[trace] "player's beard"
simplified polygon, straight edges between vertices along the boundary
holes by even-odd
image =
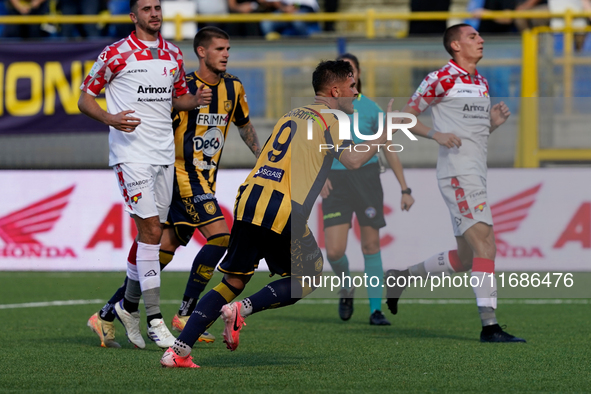
[[[205,65],[207,69],[216,74],[219,75],[225,72],[225,70],[222,70],[218,69],[206,60],[205,61]]]
[[[349,115],[354,113],[354,103],[353,105],[354,98],[339,98],[341,99],[337,99],[338,106],[339,108],[338,109],[342,111],[346,114]]]
[[[159,32],[162,25],[161,21],[157,28],[153,28],[150,24],[151,21],[146,22],[140,21],[138,21],[138,26],[147,33],[151,35],[155,35]]]

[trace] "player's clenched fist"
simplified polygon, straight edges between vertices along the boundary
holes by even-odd
[[[197,98],[198,102],[198,105],[208,105],[211,103],[212,99],[212,89],[211,89],[204,84],[202,84],[198,89],[196,93]]]
[[[111,116],[110,120],[109,125],[121,131],[126,132],[133,132],[141,123],[141,119],[133,117],[128,114],[136,112],[133,110],[126,110]]]

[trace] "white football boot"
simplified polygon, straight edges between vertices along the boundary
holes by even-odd
[[[148,328],[148,337],[153,341],[161,348],[166,349],[173,346],[176,338],[171,334],[167,327],[162,319],[152,319]]]
[[[145,342],[141,334],[140,327],[140,315],[139,311],[131,313],[127,312],[123,307],[123,300],[119,301],[121,302],[116,303],[114,308],[116,313],[117,317],[124,326],[126,330],[126,334],[129,341],[137,347],[141,349],[145,348]]]

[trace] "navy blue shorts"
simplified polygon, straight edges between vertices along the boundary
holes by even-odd
[[[222,262],[217,269],[224,273],[240,275],[253,275],[259,264],[260,260],[264,258],[271,272],[283,276],[301,276],[306,275],[313,276],[321,273],[323,266],[322,254],[312,233],[308,230],[304,236],[293,240],[289,232],[279,234],[269,229],[249,223],[237,220],[232,227],[228,251]]]
[[[173,195],[171,205],[165,225],[170,227],[172,225],[175,229],[175,233],[182,245],[186,246],[191,239],[196,228],[224,219],[222,211],[213,193],[210,193],[182,198],[176,186],[173,191]]]

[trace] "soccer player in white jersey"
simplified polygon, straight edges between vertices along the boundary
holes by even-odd
[[[496,249],[492,217],[487,199],[486,177],[487,173],[487,144],[489,135],[506,121],[511,112],[503,102],[491,106],[487,80],[477,72],[476,65],[483,56],[483,40],[475,29],[466,24],[459,24],[448,28],[444,34],[444,47],[452,57],[448,64],[437,71],[430,73],[420,85],[403,110],[417,116],[428,108],[432,109],[433,129],[419,122],[411,131],[416,134],[433,139],[440,145],[437,166],[437,178],[441,193],[449,209],[458,249],[439,253],[403,271],[391,270],[386,273],[388,306],[393,315],[397,313],[397,303],[405,287],[392,286],[395,278],[401,284],[406,283],[400,277],[443,275],[472,270],[471,277],[477,276],[481,286],[474,286],[478,281],[471,279],[483,328],[480,337],[481,342],[526,342],[503,331],[497,322],[495,312],[497,305],[497,289],[494,271]]]
[[[160,0],[130,0],[130,17],[135,25],[135,31],[128,37],[106,47],[102,52],[81,87],[82,92],[78,104],[82,113],[109,126],[109,165],[113,167],[125,202],[125,209],[133,218],[138,229],[137,248],[129,253],[137,258],[128,262],[127,271],[128,280],[125,298],[115,306],[116,313],[126,329],[129,340],[140,349],[146,346],[139,329],[138,294],[143,294],[148,324],[148,336],[159,346],[165,348],[171,346],[175,340],[164,323],[160,309],[160,276],[159,253],[163,224],[166,220],[172,196],[175,158],[171,108],[186,111],[211,102],[211,90],[204,90],[203,84],[195,95],[190,93],[186,85],[182,52],[178,47],[164,40],[159,32],[162,24],[162,13]],[[107,111],[103,110],[95,99],[104,86],[106,90]]]

